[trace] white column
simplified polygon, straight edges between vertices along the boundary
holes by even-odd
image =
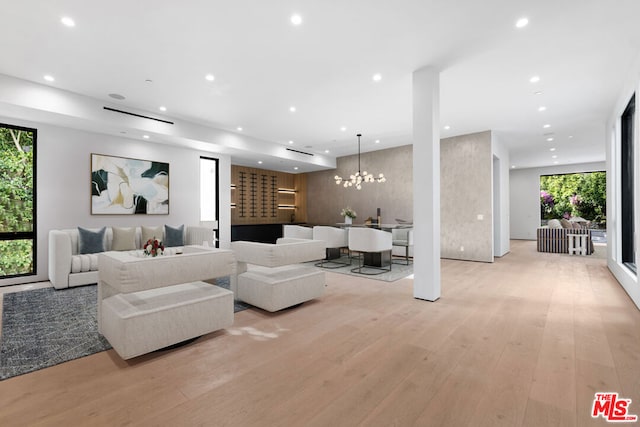
[[[413,206],[414,236],[414,298],[435,301],[441,296],[440,244],[440,145],[439,122],[439,70],[426,67],[413,72]]]

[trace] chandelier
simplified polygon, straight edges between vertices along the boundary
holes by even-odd
[[[354,174],[350,175],[349,179],[343,178],[337,175],[334,178],[337,185],[341,184],[346,188],[350,187],[355,186],[357,190],[362,190],[362,182],[386,182],[386,178],[385,178],[383,173],[381,173],[376,177],[372,174],[367,173],[367,171],[361,172],[360,161],[360,142],[361,134],[357,134],[358,142],[358,171]]]

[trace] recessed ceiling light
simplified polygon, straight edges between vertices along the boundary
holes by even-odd
[[[536,75],[537,76],[532,76],[529,81],[532,83],[536,83],[540,81],[540,77]]]
[[[380,142],[380,140],[378,139],[374,141],[376,142],[374,143],[379,144]]]
[[[346,126],[343,126],[339,129],[343,132],[345,132],[347,130]]]
[[[293,14],[290,18],[291,23],[296,26],[297,26],[301,25],[302,21],[302,19],[301,15],[297,14]]]
[[[573,138],[573,135],[569,135],[568,138],[571,139]]]
[[[289,111],[292,112],[296,112],[296,108],[295,106],[291,106],[290,108],[289,106]]]
[[[263,161],[258,161],[258,164],[263,164]]]
[[[544,106],[540,106],[538,109],[539,112],[545,111],[546,109],[546,107]]]
[[[206,80],[209,81],[213,81],[215,80],[215,76],[212,74],[207,74],[205,77]]]
[[[544,123],[543,128],[547,129],[545,128],[549,128],[552,126],[549,124],[545,124]]]
[[[511,168],[514,169],[517,167],[514,165],[512,165]]]
[[[143,134],[143,138],[145,139],[149,139],[150,137],[150,136],[145,134],[144,136]]]
[[[112,94],[108,94],[108,96],[114,99],[120,100],[124,100],[126,98],[123,95],[115,93],[110,93]]]
[[[324,152],[328,154],[330,151],[331,150],[324,150]]]
[[[528,25],[529,22],[527,18],[525,17],[521,17],[523,18],[518,19],[516,23],[516,27],[518,28],[522,28]]]
[[[290,144],[291,145],[295,144],[294,143],[294,141],[291,140],[287,142]]]
[[[553,155],[552,157],[553,159],[557,158],[557,155]]]
[[[535,90],[534,95],[542,95],[543,92],[541,91],[536,91]]]
[[[373,75],[372,78],[373,81],[377,82],[381,81],[382,77],[381,74],[377,73]]]
[[[238,132],[239,131],[243,131],[243,128],[241,127],[237,127]]]
[[[66,26],[69,27],[74,27],[75,25],[75,23],[73,19],[69,17],[66,16],[61,18],[61,23]]]
[[[557,161],[552,162],[555,164],[559,164],[559,162]]]
[[[552,152],[556,151],[556,149],[557,148],[553,147],[548,150]]]
[[[53,76],[49,75],[44,75],[43,79],[49,82],[51,82],[55,81],[55,78]]]
[[[298,170],[300,168],[296,166],[295,168],[294,166],[294,170]]]
[[[554,140],[554,138],[553,137],[549,137],[545,140],[549,142],[555,141]]]
[[[159,110],[164,112],[168,110],[167,109],[165,106],[161,106],[160,105]]]
[[[445,130],[449,130],[450,128],[450,126],[449,125],[445,125],[444,128]]]

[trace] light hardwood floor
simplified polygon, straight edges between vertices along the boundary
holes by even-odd
[[[442,260],[442,298],[434,304],[412,298],[412,279],[389,283],[329,273],[325,297],[273,315],[253,308],[236,314],[234,327],[203,337],[190,345],[175,350],[155,353],[124,363],[112,350],[0,382],[0,425],[100,425],[313,426],[567,426],[606,425],[605,420],[590,418],[591,407],[595,391],[615,391],[633,400],[630,413],[640,414],[640,313],[607,269],[603,258],[536,253],[534,242],[513,241],[511,253],[491,264]]]

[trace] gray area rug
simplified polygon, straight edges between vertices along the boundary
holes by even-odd
[[[408,265],[394,264],[392,266],[392,270],[378,275],[368,275],[351,272],[351,269],[358,267],[358,259],[351,259],[351,265],[337,268],[322,268],[323,271],[332,272],[377,280],[388,282],[393,282],[407,277],[413,274],[413,264]],[[343,263],[349,263],[349,256],[343,255],[339,260],[334,260]],[[376,273],[380,270],[363,268],[363,271],[367,273]],[[325,264],[330,267],[336,266],[338,265],[327,262]],[[305,263],[314,266],[317,262]],[[401,260],[398,258],[394,258],[394,260]]]
[[[0,338],[0,380],[23,374],[110,349],[108,341],[97,332],[97,285],[90,285],[58,290],[47,288],[5,294],[3,301],[2,324],[2,334]],[[216,279],[216,285],[229,289],[229,278]],[[236,301],[234,311],[241,311],[252,306]]]

